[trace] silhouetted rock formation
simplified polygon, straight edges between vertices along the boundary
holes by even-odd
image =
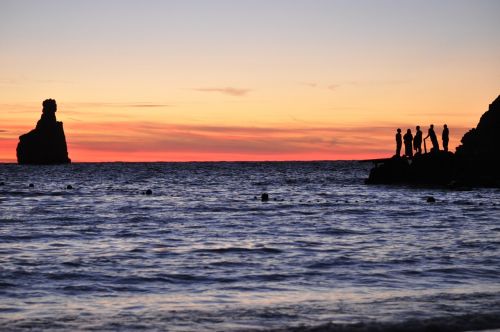
[[[490,106],[488,111],[483,114],[477,127],[466,133],[461,140],[462,145],[457,148],[456,154],[443,151],[435,151],[427,154],[415,155],[412,160],[395,157],[384,160],[378,160],[379,164],[371,170],[366,183],[371,184],[407,184],[426,185],[483,186],[500,187],[500,130],[500,95]]]
[[[20,140],[17,147],[17,159],[19,164],[62,164],[71,162],[68,156],[66,141],[62,122],[56,121],[55,113],[57,109],[56,101],[52,99],[48,99],[43,102],[42,115],[35,128],[28,133],[20,136]]]
[[[500,95],[489,106],[489,110],[482,115],[476,128],[472,129],[465,134],[461,140],[462,145],[458,146],[456,152],[457,162],[459,167],[457,171],[457,179],[461,182],[485,186],[493,186],[500,187]]]
[[[500,133],[500,96],[498,96],[494,102],[489,105],[489,110],[482,115],[476,128],[472,129],[465,134],[461,140],[462,145],[458,147],[456,152],[458,156],[465,159],[484,160],[496,160],[500,159],[500,141],[499,137]]]
[[[386,160],[372,169],[366,183],[371,184],[430,184],[445,185],[454,180],[454,172],[456,160],[454,154],[450,152],[439,151],[437,152],[415,155],[412,160],[400,157],[394,157]]]

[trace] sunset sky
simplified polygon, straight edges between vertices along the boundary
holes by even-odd
[[[425,130],[433,122],[439,135],[445,122],[450,128],[450,147],[454,150],[464,132],[475,126],[492,101],[500,94],[500,1],[496,0],[363,0],[177,0],[87,0],[83,1],[51,0],[0,0],[0,161],[14,161],[18,136],[34,128],[41,114],[42,100],[53,97],[58,103],[57,119],[64,123],[70,158],[75,162],[94,161],[326,160],[386,157],[394,154],[394,134],[397,127],[413,129],[418,123]]]

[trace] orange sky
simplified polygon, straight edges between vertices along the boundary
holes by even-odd
[[[106,1],[64,2],[52,0],[46,2],[28,1],[2,1],[0,13],[0,161],[14,161],[18,136],[34,128],[41,113],[41,101],[53,97],[58,103],[57,119],[64,122],[70,158],[75,161],[309,160],[365,159],[393,155],[395,128],[413,128],[418,124],[425,130],[433,122],[439,135],[444,122],[450,127],[452,150],[457,146],[463,133],[474,126],[500,91],[500,45],[497,41],[500,24],[495,16],[500,10],[500,4],[495,1],[444,1],[438,4],[431,1],[361,1],[354,4],[344,1],[253,1],[248,3],[218,0],[207,2],[152,1],[148,2]]]

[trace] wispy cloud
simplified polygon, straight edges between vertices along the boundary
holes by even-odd
[[[301,82],[300,84],[311,88],[315,88],[319,86],[319,84],[315,82]]]
[[[171,105],[163,104],[128,104],[129,107],[145,108],[149,108],[166,107],[171,107]]]
[[[130,108],[170,108],[175,106],[167,103],[133,102],[120,103],[110,102],[70,102],[58,101],[58,109],[63,111],[70,110],[72,114],[82,113],[83,114],[88,114],[93,111],[90,109],[109,108],[123,109]],[[42,102],[18,103],[0,103],[0,109],[7,110],[12,113],[32,113],[42,109]],[[101,110],[97,111],[101,113]]]
[[[248,93],[252,91],[251,89],[246,89],[230,87],[224,87],[220,88],[214,87],[210,87],[212,88],[196,88],[192,90],[203,92],[211,92],[220,93],[232,96],[244,96],[248,94]]]
[[[465,112],[460,113],[449,111],[451,112],[419,112],[407,113],[406,115],[414,117],[431,117],[439,119],[460,118],[466,117],[470,117],[471,115],[470,114]]]
[[[35,81],[35,82],[45,84],[72,84],[75,82],[65,80],[61,80],[45,79],[40,79]]]
[[[16,85],[20,84],[20,80],[16,79],[0,79],[0,85],[10,86],[11,85]]]
[[[341,110],[345,111],[346,110],[358,110],[363,109],[362,107],[352,106],[337,106],[333,107],[329,107],[328,110]]]
[[[74,82],[65,80],[43,79],[29,79],[25,77],[17,77],[15,78],[8,78],[0,79],[0,85],[7,86],[14,86],[23,85],[27,83],[44,84],[74,84]]]
[[[389,79],[387,80],[352,80],[336,82],[329,85],[327,89],[335,90],[344,86],[386,86],[401,85],[406,84],[410,82],[409,80],[401,79]]]
[[[321,89],[326,89],[331,91],[335,91],[343,87],[350,86],[377,86],[398,85],[405,84],[409,82],[408,80],[399,80],[396,79],[392,80],[355,80],[341,81],[333,83],[327,84],[321,84],[314,82],[301,82],[300,84],[307,87]]]
[[[33,109],[36,108],[42,109],[42,103],[40,102],[38,103],[0,103],[0,108],[3,112],[14,113],[18,113],[33,112]]]
[[[87,107],[98,108],[102,107],[111,108],[156,108],[173,107],[173,105],[164,103],[159,103],[137,102],[117,103],[111,102],[77,102],[73,103],[66,103],[65,105],[72,107]]]
[[[301,82],[298,84],[314,89],[323,89],[334,90],[341,86],[339,85],[341,84],[334,84],[326,85],[315,82]]]

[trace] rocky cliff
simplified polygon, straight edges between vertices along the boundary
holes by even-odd
[[[472,129],[465,134],[461,140],[462,145],[457,148],[456,154],[457,164],[456,177],[458,181],[475,185],[500,187],[500,95],[489,106],[489,110],[482,115],[476,128]]]
[[[67,146],[62,122],[58,122],[55,115],[57,108],[56,100],[48,99],[43,102],[43,108],[41,118],[37,123],[36,128],[25,134],[19,137],[20,140],[17,147],[17,159],[19,164],[62,164],[71,162],[68,156]]]
[[[463,159],[486,160],[496,160],[500,159],[500,96],[498,96],[495,101],[489,105],[489,109],[481,117],[477,127],[466,133],[461,140],[462,145],[458,147],[456,152],[457,156]]]
[[[462,145],[458,147],[455,154],[448,152],[441,151],[415,156],[412,160],[396,157],[387,159],[372,169],[366,183],[371,184],[404,184],[427,185],[446,185],[451,184],[455,185],[500,187],[500,96],[490,105],[487,112],[483,114],[476,128],[472,129],[464,135],[461,141]]]

